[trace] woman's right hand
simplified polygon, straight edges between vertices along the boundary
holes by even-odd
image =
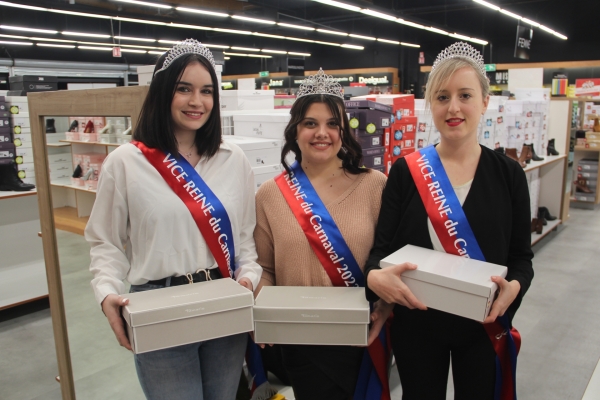
[[[423,303],[419,301],[401,279],[401,275],[404,271],[417,269],[417,265],[409,263],[404,263],[381,269],[374,269],[369,272],[367,278],[367,286],[383,300],[388,303],[396,303],[405,306],[410,309],[415,309],[426,310],[427,308]]]
[[[121,307],[127,305],[130,300],[115,294],[108,294],[101,303],[102,310],[107,318],[110,325],[120,345],[131,351],[132,349],[130,342],[126,334],[123,320],[121,316]]]

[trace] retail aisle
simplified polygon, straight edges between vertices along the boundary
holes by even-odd
[[[536,275],[531,288],[515,319],[515,324],[522,333],[523,345],[518,368],[518,392],[520,400],[600,399],[600,307],[600,291],[596,288],[600,280],[600,211],[571,210],[571,218],[566,225],[536,246],[534,264]],[[76,390],[78,399],[144,399],[136,377],[131,354],[117,346],[109,327],[94,300],[90,285],[88,246],[83,237],[58,230],[58,240]],[[36,305],[0,312],[0,400],[60,399],[60,389],[54,379],[57,374],[53,337],[49,309]],[[395,368],[392,372],[392,399],[401,400],[401,391]],[[452,398],[452,386],[450,382],[448,399]]]

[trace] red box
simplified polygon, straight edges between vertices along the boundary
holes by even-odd
[[[407,95],[402,95],[398,97],[393,97],[393,109],[394,115],[397,120],[401,119],[407,116],[414,116],[414,94],[409,94]]]
[[[406,149],[401,151],[400,155],[396,156],[392,156],[392,165],[397,160],[415,152],[415,149],[413,148],[409,149]]]

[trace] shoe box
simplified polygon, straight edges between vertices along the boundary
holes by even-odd
[[[413,93],[408,95],[399,95],[393,98],[393,114],[396,121],[400,120],[405,117],[414,116],[415,114],[415,99]]]
[[[44,76],[22,75],[24,76],[13,76],[9,77],[9,86],[11,91],[38,92],[53,91],[58,90],[58,77]]]
[[[28,105],[27,96],[6,96],[6,100],[8,111],[12,116],[29,117],[29,110]]]
[[[274,109],[275,104],[274,100],[275,90],[225,90],[220,92],[221,111],[242,110],[257,110]]]
[[[417,131],[418,121],[417,117],[412,116],[408,116],[394,122],[391,129],[389,149],[393,162],[398,158],[400,158],[415,151],[416,129]]]
[[[35,176],[34,163],[25,163],[23,164],[17,164],[17,168],[18,176],[21,179],[30,178],[34,178]]]
[[[598,160],[590,159],[582,159],[578,162],[577,171],[580,172],[598,172]]]
[[[281,164],[272,164],[274,165],[269,165],[257,167],[252,168],[254,174],[255,192],[257,191],[262,184],[268,180],[277,176],[284,170]]]
[[[233,130],[230,130],[230,134],[252,137],[283,140],[284,138],[284,131],[287,126],[291,116],[290,114],[278,113],[263,113],[261,114],[251,114],[234,115],[232,116]]]
[[[275,139],[270,139],[255,137],[250,137],[234,135],[227,135],[222,138],[227,143],[232,143],[240,147],[243,151],[250,163],[251,167],[257,167],[271,165],[280,163],[281,154],[281,150],[283,146],[283,140]]]
[[[11,163],[15,160],[16,153],[14,144],[10,143],[0,143],[0,164],[4,164]]]
[[[375,131],[390,127],[391,121],[392,107],[388,105],[378,103],[373,101],[364,100],[349,101],[345,101],[346,110],[349,118],[350,128],[363,130],[372,135]]]
[[[365,149],[381,147],[386,147],[384,139],[384,133],[374,135],[368,135],[360,136],[356,137],[356,138],[362,149]]]

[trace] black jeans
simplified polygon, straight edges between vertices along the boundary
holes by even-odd
[[[282,345],[283,363],[291,381],[295,396],[297,400],[347,400],[351,398],[354,392],[365,347],[312,345]]]
[[[426,311],[410,310],[401,306],[395,306],[394,317],[391,333],[392,345],[402,385],[403,400],[445,400],[451,355],[455,395],[454,400],[493,400],[496,368],[495,363],[495,351],[482,323],[432,309]]]

